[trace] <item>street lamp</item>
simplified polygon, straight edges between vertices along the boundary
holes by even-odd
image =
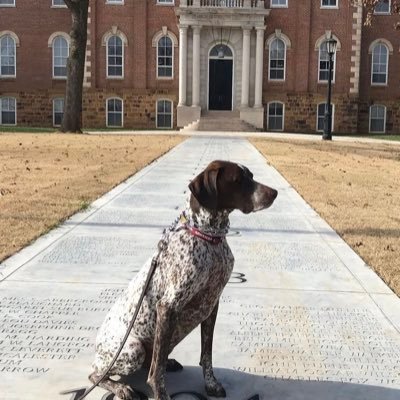
[[[333,39],[326,40],[327,51],[329,59],[329,63],[328,86],[328,91],[327,102],[325,107],[324,122],[324,130],[322,138],[324,140],[332,140],[332,135],[331,130],[332,126],[331,119],[332,121],[331,108],[331,99],[332,79],[333,61],[333,57],[335,53],[337,45],[337,41]]]

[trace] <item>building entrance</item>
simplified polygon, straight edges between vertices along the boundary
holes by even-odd
[[[220,44],[211,49],[209,59],[209,110],[232,110],[232,89],[233,67],[233,57],[231,49],[228,46]]]

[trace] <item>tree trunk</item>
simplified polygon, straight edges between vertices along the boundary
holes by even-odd
[[[85,63],[86,46],[87,40],[87,23],[89,0],[64,0],[70,10],[72,18],[72,26],[70,34],[71,38],[70,48],[70,52],[67,64],[67,76],[64,112],[61,128],[61,132],[69,132],[80,133],[82,125],[82,105],[83,83]]]

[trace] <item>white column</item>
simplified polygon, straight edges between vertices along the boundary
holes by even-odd
[[[201,26],[193,26],[193,59],[192,94],[192,106],[200,106],[200,36]]]
[[[263,86],[262,88],[263,80],[263,69],[264,47],[264,31],[265,27],[256,27],[257,32],[256,47],[256,55],[255,78],[255,95],[254,108],[262,108],[262,94]]]
[[[247,108],[249,105],[249,87],[250,65],[250,35],[251,31],[250,28],[243,28],[243,36],[242,59],[242,82],[241,105],[242,108]]]
[[[186,105],[187,83],[187,31],[188,27],[181,25],[179,27],[179,102],[178,106],[182,106]]]

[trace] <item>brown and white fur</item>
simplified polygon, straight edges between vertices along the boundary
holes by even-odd
[[[168,358],[174,347],[201,323],[201,351],[200,364],[203,370],[207,395],[218,397],[226,397],[225,390],[213,375],[212,358],[213,332],[217,314],[220,295],[230,277],[234,263],[234,258],[224,236],[229,226],[229,214],[235,209],[248,213],[261,210],[271,206],[277,195],[278,191],[254,181],[252,173],[242,165],[224,161],[214,161],[189,184],[191,194],[187,215],[190,223],[205,233],[223,236],[222,241],[218,244],[213,244],[193,235],[186,229],[176,229],[169,231],[165,246],[160,253],[156,269],[147,291],[136,321],[127,342],[115,364],[106,379],[99,385],[124,400],[139,398],[131,387],[123,383],[125,377],[144,367],[150,368],[147,381],[153,391],[156,400],[170,400],[164,381],[164,375],[167,368],[176,370],[182,368],[180,364]],[[99,331],[96,342],[96,355],[93,365],[94,371],[88,378],[95,383],[109,365],[124,336],[135,309],[150,266],[150,260],[135,277],[108,313]],[[110,378],[114,375],[118,375],[122,378],[118,381]]]

